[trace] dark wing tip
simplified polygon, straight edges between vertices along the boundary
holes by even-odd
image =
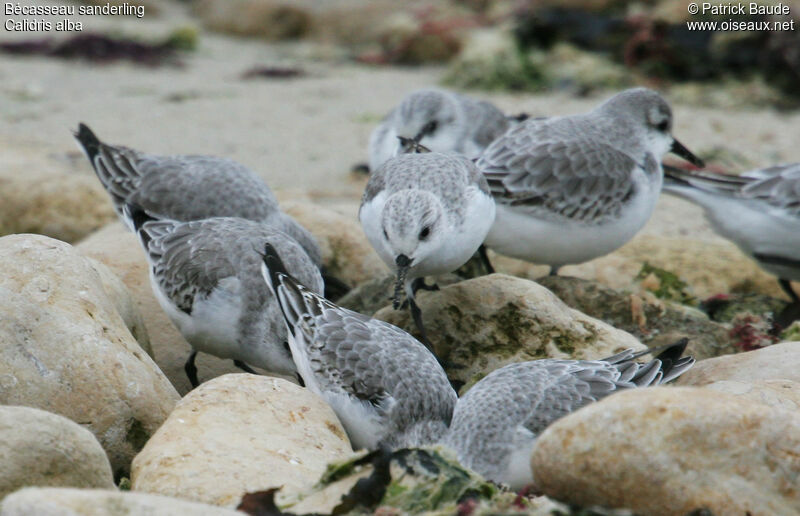
[[[655,358],[663,361],[668,360],[672,361],[673,363],[680,359],[682,355],[685,351],[689,341],[688,337],[684,337],[673,343],[666,345]]]
[[[285,282],[287,278],[296,283],[296,282],[286,268],[275,247],[270,243],[266,241],[263,256],[262,254],[263,261],[269,274],[269,283],[273,290],[277,290],[278,286]]]
[[[87,125],[80,121],[77,131],[74,134],[74,136],[84,148],[91,161],[93,161],[99,150],[101,143],[95,134]]]
[[[142,229],[147,222],[160,220],[151,215],[139,205],[128,202],[123,207],[123,216],[130,221],[135,233],[138,234],[142,242],[143,246],[146,250],[150,241],[152,240],[152,236],[147,231]]]

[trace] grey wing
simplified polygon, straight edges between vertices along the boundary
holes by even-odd
[[[585,362],[543,364],[541,373],[544,378],[541,382],[543,389],[533,405],[528,417],[523,424],[530,431],[537,435],[554,422],[564,416],[571,413],[588,404],[603,398],[621,388],[628,388],[636,386],[630,382],[638,366],[626,367],[621,371],[613,365],[600,361],[587,361]]]
[[[141,156],[135,165],[140,171],[141,178],[135,191],[131,192],[127,200],[160,217],[183,221],[196,220],[212,217],[238,217],[254,221],[263,221],[278,210],[277,201],[268,186],[247,168],[231,160],[207,156],[183,156],[167,157]]]
[[[123,207],[132,193],[138,189],[142,179],[143,172],[138,166],[143,154],[135,150],[121,146],[114,146],[98,142],[96,154],[93,156],[92,163],[97,176],[110,196],[115,210],[124,220]]]
[[[342,390],[350,395],[369,402],[381,410],[391,410],[393,419],[400,425],[421,419],[444,418],[449,421],[455,402],[455,394],[439,364],[430,352],[411,336],[401,330],[380,321],[368,319],[358,313],[342,310],[338,306],[336,310],[327,310],[316,318],[316,330],[314,338],[323,345],[317,350],[317,376],[332,390]]]
[[[221,252],[219,241],[214,235],[204,232],[203,221],[184,223],[169,221],[146,222],[140,230],[154,277],[163,292],[178,308],[190,315],[197,295],[209,295],[223,278],[235,276],[238,271],[225,252]]]
[[[495,140],[504,134],[509,127],[509,121],[505,114],[492,104],[484,101],[475,101],[470,99],[469,103],[464,105],[468,120],[475,122],[471,136],[472,140],[481,147],[485,148]]]
[[[795,217],[800,217],[800,163],[781,165],[750,172],[746,176],[756,179],[742,187],[741,195],[746,198],[753,198],[763,200]]]
[[[567,119],[559,122],[566,127],[551,127],[551,120],[532,120],[519,125],[494,142],[479,159],[478,168],[486,175],[491,191],[497,202],[536,214],[555,215],[575,220],[589,220],[617,216],[623,205],[635,193],[635,185],[630,174],[639,165],[650,174],[658,170],[658,165],[647,161],[640,165],[630,156],[602,142],[584,140],[578,128],[571,128]]]

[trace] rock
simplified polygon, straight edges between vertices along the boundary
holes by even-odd
[[[0,480],[0,499],[19,488],[32,485],[41,486],[95,487],[111,489],[115,488],[111,467],[105,452],[92,433],[71,420],[45,411],[27,407],[11,406],[0,406]]]
[[[623,288],[629,286],[645,262],[674,273],[689,284],[699,298],[706,298],[720,293],[755,292],[776,297],[782,297],[779,285],[774,277],[761,270],[756,263],[746,256],[732,243],[725,241],[709,241],[648,235],[640,235],[614,253],[580,265],[565,267],[559,272],[564,275],[593,279],[615,288]]]
[[[619,329],[629,332],[648,346],[657,346],[673,342],[685,336],[690,339],[687,354],[699,359],[740,352],[727,326],[711,321],[702,311],[677,303],[660,300],[647,293],[635,293],[610,288],[594,281],[564,276],[546,276],[537,280],[541,285],[549,289],[570,307],[603,321]]]
[[[194,3],[194,12],[200,19],[205,27],[215,31],[233,35],[258,37],[273,41],[298,38],[304,36],[309,31],[312,15],[307,6],[299,2],[279,0],[201,0]]]
[[[537,486],[545,495],[572,504],[628,508],[639,514],[684,515],[703,507],[715,514],[796,514],[800,509],[797,485],[800,469],[797,452],[800,447],[800,413],[775,408],[739,397],[703,388],[656,387],[621,392],[564,417],[542,433],[534,448],[531,461]]]
[[[4,499],[0,505],[0,516],[26,516],[34,514],[38,516],[117,516],[134,515],[165,516],[187,515],[198,516],[242,516],[242,512],[161,496],[148,494],[87,489],[48,488],[29,487],[16,492]]]
[[[172,323],[156,300],[150,283],[148,266],[143,252],[136,236],[125,228],[119,221],[105,227],[77,244],[76,249],[84,255],[105,264],[126,285],[143,320],[150,342],[155,362],[182,396],[192,389],[184,369],[184,365],[191,352],[191,347]],[[198,375],[201,381],[232,372],[241,372],[231,362],[201,352],[197,357]]]
[[[103,287],[131,334],[140,346],[153,359],[153,353],[144,320],[129,289],[115,273],[106,265],[94,259],[86,257],[88,261],[98,274]]]
[[[72,243],[114,219],[115,215],[105,191],[94,177],[56,172],[33,172],[24,162],[16,166],[13,162],[10,166],[4,166],[0,173],[0,236],[18,233],[35,233],[45,235]]]
[[[283,486],[285,491],[296,491],[314,484],[325,470],[328,462],[352,453],[347,437],[331,408],[310,391],[280,379],[247,374],[224,376],[205,382],[186,396],[133,462],[132,473],[132,489],[228,507],[236,507],[244,493]]]
[[[750,382],[727,380],[721,380],[702,386],[706,388],[738,396],[762,403],[768,406],[797,412],[800,408],[800,383],[781,379],[773,379],[771,380],[757,380]]]
[[[489,372],[509,363],[545,358],[566,358],[593,359],[606,357],[627,348],[645,349],[633,336],[570,308],[547,289],[531,281],[498,274],[463,281],[434,292],[418,291],[417,302],[421,309],[426,330],[438,356],[445,364],[451,382],[471,384]],[[379,310],[374,316],[404,329],[419,337],[408,310],[395,310],[390,306]]]
[[[327,273],[338,278],[351,287],[387,274],[388,269],[370,245],[357,219],[346,217],[335,211],[311,203],[296,201],[282,203],[281,208],[311,232],[319,244],[322,252],[322,259]]]
[[[800,382],[800,342],[786,342],[773,345],[765,348],[738,354],[717,357],[699,361],[688,371],[679,378],[676,382],[682,385],[701,386],[722,380],[749,382],[778,379]]]
[[[761,270],[754,261],[742,254],[734,244],[726,241],[711,241],[659,235],[640,234],[620,249],[610,254],[582,264],[565,266],[559,270],[560,275],[593,280],[615,289],[630,289],[645,262],[675,274],[689,285],[696,296],[703,299],[722,293],[753,292],[775,297],[785,297],[774,277]],[[497,271],[521,277],[538,278],[547,274],[548,268],[494,254],[492,260]]]
[[[97,270],[68,244],[38,235],[13,235],[0,238],[0,261],[3,265],[3,273],[0,277],[0,404],[36,407],[68,417],[92,431],[107,453],[116,476],[125,474],[134,455],[172,410],[179,396],[154,363],[133,338],[107,295]]]

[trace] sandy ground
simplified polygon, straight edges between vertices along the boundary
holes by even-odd
[[[0,56],[0,167],[10,167],[22,173],[31,168],[60,170],[69,173],[92,174],[70,134],[80,120],[89,124],[102,139],[155,153],[203,153],[231,157],[251,167],[278,190],[305,191],[314,198],[352,213],[365,181],[349,173],[352,164],[365,161],[368,135],[379,119],[411,89],[438,83],[444,69],[434,67],[414,68],[375,67],[309,58],[326,51],[303,44],[271,45],[258,41],[224,37],[200,30],[199,50],[185,57],[184,68],[149,68],[126,64],[95,65],[44,58]],[[782,114],[768,110],[727,111],[676,105],[675,135],[696,152],[727,148],[743,158],[738,168],[800,160],[800,114]],[[160,17],[83,17],[84,30],[113,30],[139,36],[162,37],[179,25],[196,24],[178,4],[164,3]],[[603,97],[577,99],[562,94],[524,95],[475,93],[511,112],[526,112],[536,115],[570,114],[589,109]],[[715,239],[698,210],[680,200],[665,197],[645,232]],[[241,73],[254,65],[300,66],[309,73],[306,77],[288,80],[242,80]],[[17,40],[45,34],[0,31],[0,40]]]

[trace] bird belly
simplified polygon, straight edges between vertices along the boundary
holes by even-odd
[[[533,483],[533,472],[531,466],[531,456],[535,440],[532,433],[526,430],[519,431],[509,458],[507,467],[502,477],[498,480],[507,485],[516,492],[529,484]]]
[[[157,285],[153,284],[153,290],[159,303],[184,337],[195,350],[222,358],[241,359],[238,325],[242,309],[242,303],[238,292],[239,280],[235,278],[226,278],[219,287],[215,288],[207,298],[195,300],[191,314],[187,314],[179,309],[172,301],[168,299]],[[228,279],[227,285],[223,286]]]
[[[641,192],[634,196],[627,207],[623,209],[618,217],[597,223],[567,220],[537,218],[522,212],[509,205],[498,204],[496,217],[485,242],[487,246],[502,254],[532,262],[554,266],[582,263],[607,254],[619,248],[631,239],[648,221],[655,206],[657,195]]]

